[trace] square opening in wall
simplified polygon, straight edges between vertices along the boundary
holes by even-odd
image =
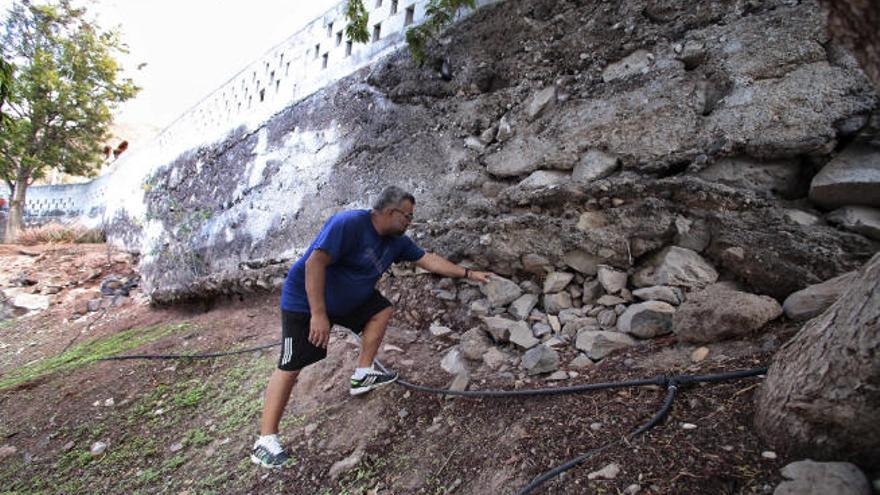
[[[328,65],[329,53],[325,53],[322,57],[322,69],[326,69]]]
[[[398,0],[391,0],[390,7],[390,14],[393,15],[397,13],[398,7]]]
[[[373,30],[372,42],[376,42],[380,39],[381,35],[381,23],[374,25]]]
[[[382,6],[382,0],[376,0],[375,7],[378,8]]]
[[[332,36],[333,24],[333,22],[329,22],[326,28],[327,36],[328,38]]]
[[[345,51],[345,55],[346,57],[350,56],[352,52],[353,42],[351,41],[347,41],[346,44]]]
[[[414,22],[414,18],[415,6],[413,5],[406,8],[404,25],[406,26],[410,25]]]
[[[336,33],[336,46],[340,46],[342,41],[343,35],[343,33],[344,32],[340,31]]]
[[[316,44],[315,46],[314,57],[316,59],[318,58],[320,49],[320,44]]]

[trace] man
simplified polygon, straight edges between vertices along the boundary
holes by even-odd
[[[281,298],[283,343],[277,369],[273,372],[266,391],[260,436],[254,445],[251,461],[264,467],[282,467],[289,458],[277,437],[279,423],[301,368],[325,358],[332,324],[340,324],[362,335],[361,348],[356,369],[351,378],[350,395],[358,395],[397,380],[396,374],[386,374],[371,368],[392,313],[392,304],[375,289],[376,283],[393,262],[411,261],[421,268],[440,275],[467,279],[481,283],[488,281],[491,273],[466,269],[432,253],[426,253],[404,234],[412,220],[415,203],[413,196],[395,185],[384,189],[370,210],[354,210],[338,213],[329,219],[306,252],[291,268],[286,279]]]

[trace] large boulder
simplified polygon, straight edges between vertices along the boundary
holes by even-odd
[[[880,360],[876,357],[880,345],[880,254],[876,254],[863,268],[849,287],[831,307],[819,316],[811,320],[775,355],[765,380],[756,397],[757,409],[755,416],[758,429],[767,440],[789,454],[820,460],[849,461],[871,470],[880,469],[880,458],[877,454],[880,436],[877,420],[880,416],[880,388],[871,384],[880,383]]]
[[[617,320],[617,330],[641,338],[650,338],[671,333],[672,329],[673,316],[676,308],[666,302],[656,301],[648,301],[629,306],[620,316]]]
[[[667,285],[699,288],[714,283],[718,278],[718,273],[710,264],[695,251],[677,246],[671,246],[662,250],[637,271],[633,278],[633,283],[637,286],[641,287],[657,285]]]
[[[791,294],[783,303],[783,311],[788,318],[795,321],[810,319],[822,313],[836,301],[857,275],[857,272],[849,272],[821,283],[813,285]]]
[[[831,161],[814,177],[810,187],[809,196],[813,202],[827,208],[833,208],[846,205],[862,205],[880,207],[880,151],[870,146],[854,145],[847,148]]]
[[[603,358],[614,351],[632,346],[638,344],[635,340],[627,335],[617,332],[583,330],[577,334],[575,345],[577,349],[582,351],[593,360],[598,360]]]
[[[776,300],[767,296],[760,296],[735,290],[721,284],[715,284],[701,291],[689,294],[688,300],[679,307],[673,318],[673,331],[681,341],[696,343],[708,343],[747,335],[759,329],[782,314],[782,308]]]

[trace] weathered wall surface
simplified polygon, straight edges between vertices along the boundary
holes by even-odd
[[[437,66],[416,68],[404,50],[323,89],[254,127],[241,127],[216,142],[192,149],[131,183],[145,192],[145,210],[110,205],[109,238],[141,250],[144,281],[154,299],[169,300],[276,285],[328,215],[343,208],[364,207],[385,184],[396,183],[413,191],[419,200],[412,235],[431,250],[516,278],[538,270],[567,267],[590,277],[601,263],[636,272],[661,248],[676,244],[703,254],[729,279],[776,298],[860,266],[879,246],[873,239],[833,227],[820,220],[826,214],[807,199],[812,177],[852,142],[870,142],[877,96],[852,57],[827,37],[824,15],[814,2],[696,2],[630,1],[619,3],[547,1],[510,1],[481,10],[449,31],[433,50]]]
[[[25,222],[32,224],[50,220],[75,221],[96,227],[104,221],[103,211],[107,211],[111,220],[120,209],[136,217],[142,215],[144,210],[141,187],[147,175],[159,167],[168,165],[182,154],[204,144],[222,140],[238,129],[255,129],[292,104],[370,64],[402,46],[407,29],[425,21],[426,0],[413,0],[389,2],[366,2],[370,23],[371,40],[364,44],[351,44],[344,39],[344,12],[347,0],[342,1],[283,42],[269,50],[216,89],[164,129],[153,142],[123,156],[115,173],[90,182],[60,186],[36,186],[29,188],[25,211]],[[477,8],[496,3],[500,0],[476,0]],[[9,191],[5,184],[0,184],[0,196],[9,197]],[[461,11],[461,18],[469,15],[471,11]]]

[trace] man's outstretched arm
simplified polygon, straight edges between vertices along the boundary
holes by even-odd
[[[482,283],[488,282],[491,277],[496,275],[494,273],[467,269],[433,253],[427,253],[421,258],[415,262],[416,266],[436,274],[456,278],[463,278],[467,277],[470,280]]]

